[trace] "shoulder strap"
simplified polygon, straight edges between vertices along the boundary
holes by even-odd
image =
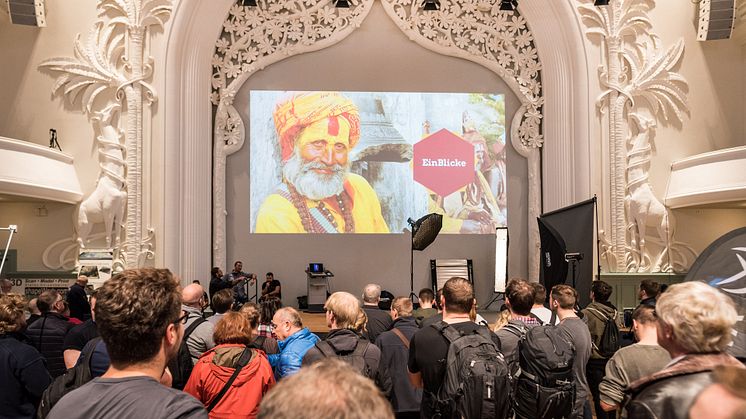
[[[325,341],[321,340],[318,340],[315,345],[324,357],[335,357],[336,353],[329,343]]]
[[[447,339],[451,343],[452,343],[462,336],[460,333],[450,325],[444,321],[440,321],[435,323],[431,325],[433,327]]]
[[[527,328],[518,326],[514,324],[510,323],[507,323],[503,328],[520,338],[527,332]]]
[[[98,343],[103,339],[99,336],[91,340],[86,344],[82,350],[83,356],[84,356],[83,360],[83,364],[90,367],[90,363],[96,347]]]
[[[407,349],[409,349],[410,343],[409,341],[399,329],[393,327],[392,332],[397,335]]]
[[[254,352],[250,348],[246,347],[241,354],[233,373],[229,379],[207,408],[207,412],[210,412],[220,401],[231,386],[239,374],[243,367],[247,365],[253,356]]]
[[[354,350],[352,353],[353,356],[358,356],[363,357],[367,349],[370,344],[368,341],[362,340],[358,340],[358,341]]]
[[[183,336],[182,341],[185,341],[198,326],[206,321],[203,317],[199,317],[186,329]]]

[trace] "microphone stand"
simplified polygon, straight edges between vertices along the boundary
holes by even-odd
[[[9,231],[9,235],[5,250],[3,254],[2,259],[0,262],[0,276],[2,275],[2,271],[6,260],[8,252],[13,236],[17,231],[17,225],[10,225],[6,228],[0,228],[0,230],[5,230]]]

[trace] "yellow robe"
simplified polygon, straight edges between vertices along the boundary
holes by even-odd
[[[365,179],[358,175],[349,173],[345,182],[345,189],[350,196],[352,203],[352,216],[355,226],[355,233],[388,233],[389,229],[382,216],[380,203],[375,192]],[[288,199],[277,193],[268,196],[261,206],[258,212],[255,233],[305,233],[299,214],[293,204]],[[335,220],[340,232],[344,232],[345,226],[343,215],[330,205],[325,205]],[[321,201],[305,200],[308,209],[317,207]]]

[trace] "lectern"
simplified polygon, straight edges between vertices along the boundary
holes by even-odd
[[[308,307],[306,311],[310,313],[324,313],[324,306],[329,289],[329,278],[334,277],[333,273],[323,268],[323,264],[317,263],[311,263],[306,270],[307,276],[307,289]]]

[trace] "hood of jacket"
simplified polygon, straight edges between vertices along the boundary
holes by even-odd
[[[199,359],[198,364],[205,364],[201,366],[209,370],[208,375],[224,383],[228,381],[234,372],[241,354],[246,347],[238,344],[222,344],[208,351]],[[263,351],[251,349],[252,353],[251,358],[247,365],[243,367],[235,381],[233,382],[232,387],[240,387],[252,378],[257,372],[260,366],[261,358],[267,358]]]
[[[325,341],[331,345],[335,352],[349,352],[355,349],[359,340],[364,339],[354,331],[349,329],[335,329],[330,331],[325,340]]]

